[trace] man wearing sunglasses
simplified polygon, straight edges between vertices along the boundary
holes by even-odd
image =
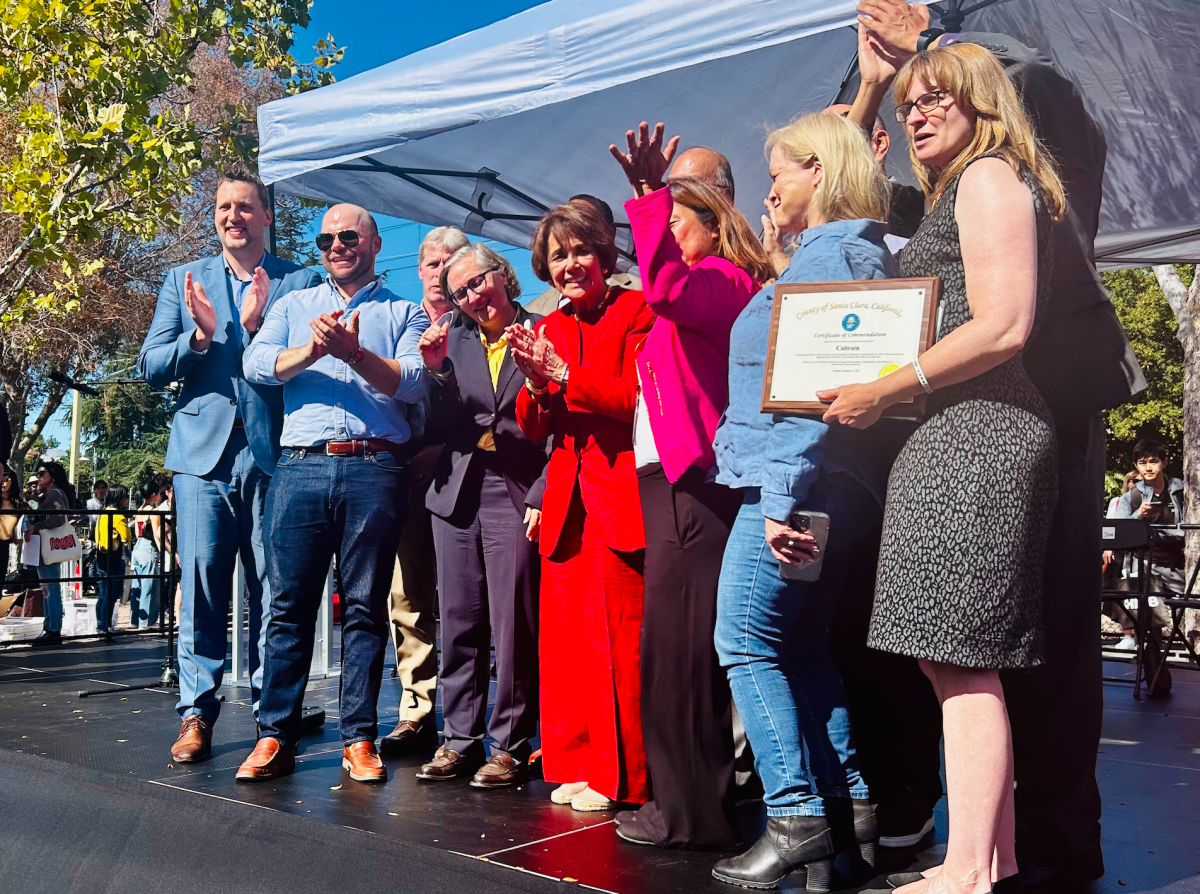
[[[284,403],[283,454],[272,483],[265,519],[273,610],[268,627],[258,743],[235,776],[242,781],[268,780],[292,772],[300,729],[302,700],[312,656],[317,613],[331,560],[336,552],[341,572],[342,648],[340,727],[344,747],[342,765],[359,782],[386,782],[387,774],[376,749],[378,700],[388,634],[387,603],[400,533],[405,521],[409,480],[407,462],[415,417],[423,394],[423,364],[417,344],[430,321],[421,307],[391,293],[374,273],[381,242],[374,219],[364,208],[340,203],[325,213],[317,242],[328,277],[318,286],[290,293],[278,302],[243,359],[246,379],[260,385],[282,385]]]
[[[182,565],[178,651],[182,729],[171,751],[174,762],[204,761],[209,757],[212,731],[221,707],[216,691],[221,684],[227,649],[227,626],[235,562],[240,555],[250,602],[250,669],[252,700],[257,714],[262,675],[261,660],[270,594],[266,574],[261,523],[268,486],[278,458],[284,406],[279,389],[248,384],[241,373],[241,356],[280,295],[318,283],[319,274],[271,256],[264,248],[264,234],[273,219],[267,187],[244,172],[228,172],[219,179],[215,199],[214,222],[222,253],[174,268],[166,276],[152,322],[138,358],[138,373],[156,390],[181,381],[165,464],[174,473],[178,492],[178,549]]]

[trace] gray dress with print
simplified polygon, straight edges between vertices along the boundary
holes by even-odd
[[[1048,533],[1056,502],[1057,456],[1053,419],[1040,393],[1027,376],[1020,354],[976,378],[938,390],[928,398],[927,417],[900,452],[889,479],[875,601],[867,644],[872,648],[965,667],[988,669],[1027,667],[1041,663],[1043,655],[1042,575]],[[900,268],[904,277],[940,276],[942,312],[938,340],[971,319],[954,208],[960,176],[950,185],[903,251]],[[1048,297],[1052,258],[1051,217],[1038,181],[1027,171],[1022,178],[1033,193],[1036,213],[1038,270],[1036,326]]]

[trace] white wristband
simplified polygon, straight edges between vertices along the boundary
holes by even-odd
[[[924,373],[920,364],[919,359],[915,358],[912,362],[913,367],[922,388],[926,394],[932,394],[934,390],[929,383]]]

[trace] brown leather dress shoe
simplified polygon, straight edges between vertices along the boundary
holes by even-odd
[[[355,781],[369,783],[383,783],[387,781],[387,769],[379,758],[379,754],[373,742],[365,741],[355,743],[343,749],[342,767],[349,772],[350,778]]]
[[[398,756],[425,746],[437,744],[437,728],[431,720],[421,721],[404,721],[399,722],[392,732],[379,741],[379,752],[385,756]]]
[[[170,749],[172,759],[178,762],[201,762],[209,759],[211,755],[212,724],[198,714],[190,714],[183,719],[178,738]]]
[[[483,763],[482,756],[477,753],[473,754],[464,754],[442,745],[437,751],[433,760],[421,766],[416,775],[418,779],[433,781],[444,781],[467,775],[473,774]]]
[[[528,778],[528,763],[518,761],[507,753],[495,751],[488,762],[475,773],[470,783],[472,787],[488,789],[508,787],[523,784]]]
[[[241,781],[268,781],[293,773],[295,764],[295,748],[283,745],[278,739],[268,737],[259,739],[254,749],[238,769],[234,779]]]

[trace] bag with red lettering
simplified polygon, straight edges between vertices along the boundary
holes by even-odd
[[[55,529],[41,531],[41,554],[43,562],[48,565],[78,560],[82,554],[82,544],[73,525],[68,522],[60,527]]]

